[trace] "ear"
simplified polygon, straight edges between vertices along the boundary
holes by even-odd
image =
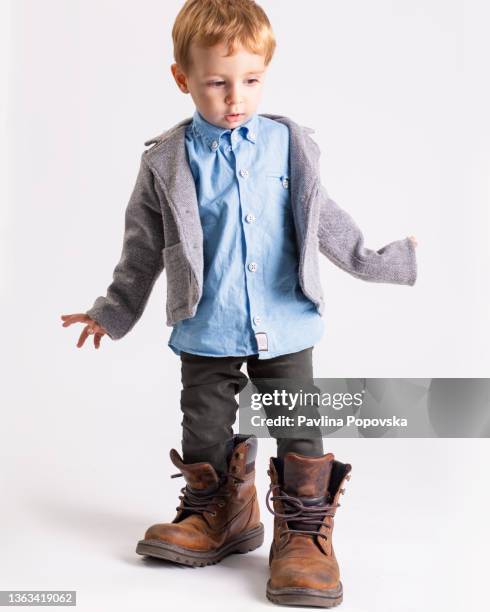
[[[170,68],[173,76],[180,90],[184,93],[189,93],[189,90],[187,86],[187,77],[181,69],[177,63],[173,63]]]

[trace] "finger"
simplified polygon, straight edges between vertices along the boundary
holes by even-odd
[[[72,324],[78,322],[85,322],[91,318],[86,315],[87,314],[81,313],[75,313],[77,314],[65,315],[61,315],[62,320],[64,321],[63,326],[67,327]]]
[[[81,334],[77,343],[77,347],[79,348],[83,346],[84,343],[88,336],[87,329],[88,328],[84,328],[81,333]]]
[[[75,315],[61,315],[61,319],[63,320],[63,326],[66,327],[70,325],[73,321],[73,316]]]
[[[69,320],[65,320],[62,325],[64,327],[68,327],[73,324],[79,321],[75,319],[67,319]]]
[[[94,345],[97,350],[100,346],[100,342],[102,337],[102,334],[99,333],[95,333],[94,338]]]
[[[82,332],[82,333],[79,339],[77,346],[83,346],[84,343],[88,336],[89,335],[93,333],[93,331],[91,327],[87,325]]]

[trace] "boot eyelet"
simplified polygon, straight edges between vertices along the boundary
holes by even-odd
[[[225,503],[224,502],[220,502],[217,504],[219,508],[223,508],[225,505]]]

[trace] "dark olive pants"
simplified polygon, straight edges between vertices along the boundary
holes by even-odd
[[[250,379],[261,393],[272,391],[269,383],[266,387],[261,379],[272,379],[277,378],[299,380],[313,384],[312,347],[304,350],[268,359],[258,359],[257,355],[238,357],[210,357],[181,352],[182,380],[181,402],[183,434],[182,445],[184,463],[205,461],[211,463],[218,471],[226,470],[226,453],[229,440],[234,436],[232,426],[235,421],[238,404],[235,397],[247,384],[248,378],[241,370],[242,363],[247,362],[247,372]],[[310,438],[277,438],[277,455],[282,458],[288,451],[310,456],[321,456],[323,452],[323,445],[321,437]]]

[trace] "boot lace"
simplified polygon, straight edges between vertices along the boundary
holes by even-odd
[[[286,529],[282,531],[280,537],[283,538],[289,533],[303,534],[309,536],[318,536],[328,540],[328,535],[320,532],[318,527],[323,526],[331,531],[331,526],[324,524],[324,519],[327,515],[333,517],[340,504],[328,504],[310,506],[304,505],[300,498],[289,495],[282,490],[279,485],[271,483],[266,498],[266,504],[267,508],[273,515],[279,519],[279,525],[286,524]],[[280,513],[270,506],[270,501],[281,501],[284,507],[285,513]],[[293,519],[295,524],[299,524],[303,527],[312,526],[311,530],[307,528],[303,529],[292,528],[288,523]]]
[[[245,480],[231,474],[227,474],[221,479],[217,488],[211,492],[192,490],[186,485],[180,489],[181,495],[178,497],[181,503],[175,510],[187,510],[193,513],[199,514],[208,513],[212,516],[216,516],[216,506],[221,507],[225,505],[225,500],[232,495],[231,491],[227,490],[225,486],[229,477],[235,482],[241,483]],[[171,478],[183,477],[182,473],[171,475]]]

